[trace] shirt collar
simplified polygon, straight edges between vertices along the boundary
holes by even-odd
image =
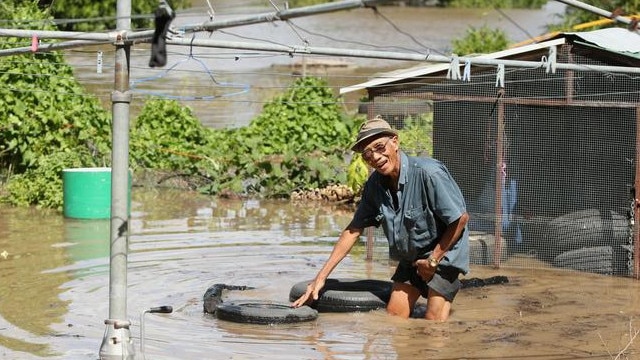
[[[401,186],[405,184],[408,176],[408,170],[409,166],[408,161],[408,157],[403,151],[399,151],[400,161],[401,161],[398,185]]]

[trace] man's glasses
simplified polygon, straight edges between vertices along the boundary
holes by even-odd
[[[392,139],[389,136],[385,142],[380,142],[376,144],[370,148],[363,151],[361,153],[362,158],[366,161],[372,161],[374,153],[382,154],[385,152],[388,142]]]

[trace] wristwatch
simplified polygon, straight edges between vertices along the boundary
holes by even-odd
[[[430,267],[435,268],[439,265],[439,260],[431,256],[430,255],[427,259],[428,263]]]

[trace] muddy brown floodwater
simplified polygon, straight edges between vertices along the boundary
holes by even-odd
[[[556,359],[616,359],[640,358],[639,340],[631,341],[640,324],[640,282],[631,279],[564,271],[509,268],[472,267],[471,277],[508,276],[509,284],[463,289],[456,299],[450,321],[443,323],[389,317],[383,310],[366,313],[321,313],[316,321],[289,325],[256,325],[232,323],[203,314],[202,294],[211,284],[220,283],[253,286],[254,290],[225,292],[224,300],[256,299],[287,302],[290,286],[313,277],[328,255],[337,235],[349,219],[350,211],[334,206],[280,201],[234,200],[215,200],[192,193],[134,188],[131,220],[127,302],[136,359]],[[73,220],[48,212],[0,207],[0,357],[8,359],[97,359],[109,309],[108,220]],[[389,279],[393,269],[382,240],[374,246],[374,261],[366,262],[362,243],[335,270],[332,277]],[[145,315],[144,349],[140,349],[140,315],[145,309],[162,305],[172,305],[174,313]]]

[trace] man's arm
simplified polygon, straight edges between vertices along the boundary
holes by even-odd
[[[340,262],[349,252],[361,234],[363,230],[359,228],[347,227],[341,234],[336,244],[335,244],[331,254],[322,268],[318,273],[313,281],[308,284],[306,292],[302,296],[292,303],[292,307],[299,307],[313,300],[318,300],[320,290],[324,287],[325,282],[329,275]]]
[[[469,219],[469,215],[466,211],[455,221],[449,224],[439,241],[436,245],[431,255],[434,258],[439,262],[444,257],[446,252],[459,240],[466,225]],[[414,264],[418,268],[418,273],[425,281],[429,281],[435,272],[436,268],[429,265],[429,261],[426,259],[417,259]]]
[[[439,261],[443,258],[445,254],[460,238],[464,229],[469,219],[469,215],[465,211],[459,219],[449,224],[433,251],[431,256]]]

